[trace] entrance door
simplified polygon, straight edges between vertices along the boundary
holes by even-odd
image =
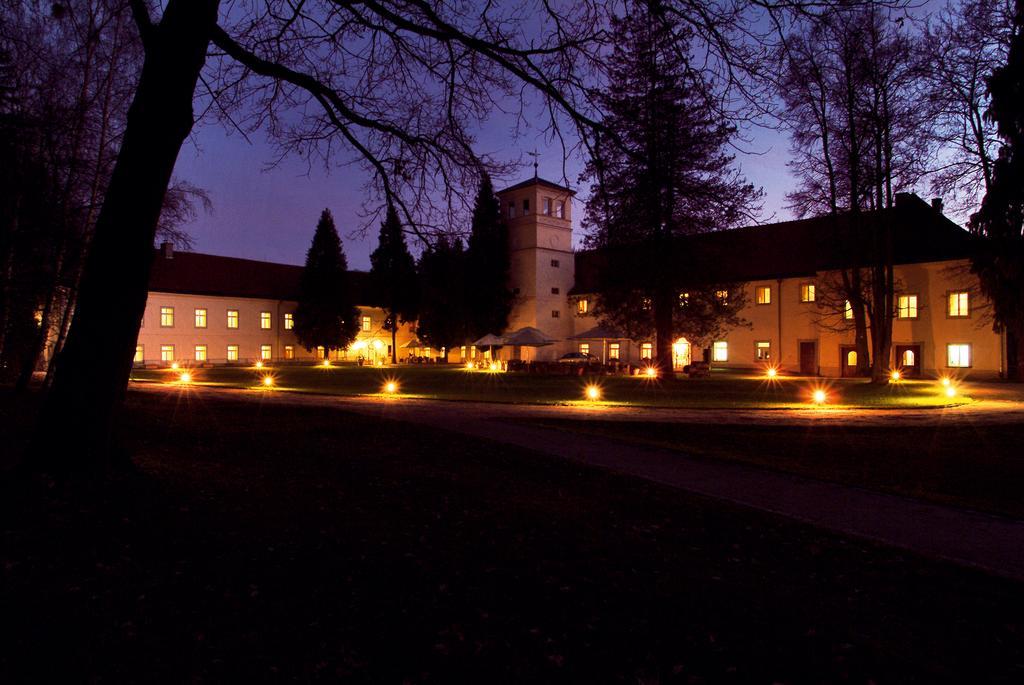
[[[684,338],[680,338],[672,345],[673,361],[673,366],[674,370],[680,371],[685,367],[691,363],[691,344]]]
[[[841,357],[840,361],[841,377],[853,377],[857,376],[857,371],[858,361],[856,348],[853,346],[840,346],[840,353]]]
[[[915,378],[920,376],[921,372],[921,345],[917,344],[911,345],[895,345],[896,368],[900,370],[901,374],[905,377],[910,377]]]
[[[806,375],[818,375],[816,342],[811,341],[809,342],[799,342],[799,353],[800,373]]]

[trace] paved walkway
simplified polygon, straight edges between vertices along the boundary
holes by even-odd
[[[698,423],[803,422],[833,421],[863,424],[890,424],[897,415],[891,411],[867,410],[835,411],[662,410],[606,409],[582,406],[556,407],[304,395],[278,392],[255,392],[201,387],[186,390],[205,396],[301,405],[332,406],[349,411],[430,426],[513,445],[600,468],[636,476],[696,494],[777,514],[841,533],[861,537],[970,566],[1018,580],[1024,580],[1024,522],[728,462],[688,459],[678,452],[523,424],[519,419],[542,418],[592,418],[604,420],[645,421],[655,420]],[[916,423],[1021,421],[1024,416],[1017,407],[981,408],[899,412],[899,420]],[[133,389],[159,393],[182,393],[180,386],[134,384]]]

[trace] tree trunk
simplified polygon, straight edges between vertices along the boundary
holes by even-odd
[[[391,339],[392,337],[391,354],[391,360],[392,364],[397,364],[397,346],[396,348],[397,340],[397,320],[396,315],[392,314]]]
[[[1018,328],[1014,329],[1007,327],[1006,332],[1007,363],[1006,370],[1006,379],[1019,382],[1024,380],[1024,351],[1021,347],[1024,342],[1024,324]]]
[[[77,471],[103,470],[110,465],[112,430],[127,387],[140,322],[145,309],[155,234],[163,200],[180,148],[192,127],[194,92],[217,15],[219,0],[170,0],[158,25],[152,27],[145,37],[146,55],[139,82],[128,116],[124,137],[99,216],[83,274],[77,306],[65,346],[57,359],[53,386],[47,398],[32,456],[39,464],[56,470]],[[51,430],[49,423],[60,421],[60,431]]]
[[[673,372],[672,355],[672,345],[674,337],[673,314],[672,308],[673,304],[673,297],[669,294],[659,292],[655,297],[654,307],[655,319],[655,363],[661,374],[669,375]]]

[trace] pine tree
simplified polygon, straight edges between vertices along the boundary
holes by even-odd
[[[389,206],[385,220],[381,225],[378,246],[371,255],[371,279],[375,292],[389,314],[384,327],[392,333],[391,353],[392,363],[397,363],[397,331],[400,323],[414,321],[417,315],[417,279],[415,262],[407,246],[399,217],[393,206]]]
[[[997,132],[1003,143],[993,167],[992,180],[979,211],[971,217],[971,229],[983,238],[972,267],[979,277],[981,289],[993,303],[995,324],[1007,332],[1008,374],[1018,380],[1024,377],[1024,254],[1024,0],[1017,0],[1015,7],[1014,29],[1006,64],[994,70],[988,82],[991,103],[986,116],[997,125]]]
[[[418,265],[419,278],[422,301],[417,326],[417,337],[431,347],[450,349],[466,341],[468,328],[465,280],[466,257],[461,240],[455,239],[450,241],[442,235],[436,244],[423,252]]]
[[[359,312],[355,306],[349,284],[347,261],[330,210],[324,209],[319,219],[301,278],[298,304],[295,313],[294,332],[299,342],[309,351],[322,346],[326,353],[331,350],[344,349],[356,338]]]
[[[488,175],[484,174],[481,181],[474,208],[466,258],[467,262],[465,287],[467,299],[468,335],[474,339],[490,333],[499,334],[507,328],[514,296],[508,286],[510,265],[507,228],[500,216],[500,204]]]
[[[620,37],[608,63],[609,86],[599,95],[605,129],[614,133],[600,138],[583,177],[593,183],[585,220],[590,245],[604,249],[609,261],[602,274],[595,311],[603,322],[641,339],[655,334],[658,366],[672,368],[672,341],[681,334],[693,341],[708,341],[727,325],[739,323],[737,313],[742,307],[742,289],[733,289],[727,298],[715,296],[729,285],[705,282],[696,274],[682,275],[672,254],[679,237],[728,228],[746,216],[760,194],[733,169],[733,158],[725,152],[736,130],[717,116],[709,87],[678,47],[685,44],[686,32],[657,0],[635,2],[625,17],[614,21],[613,32]]]

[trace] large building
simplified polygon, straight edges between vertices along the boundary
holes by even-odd
[[[712,233],[679,241],[672,258],[682,272],[699,269],[717,282],[728,282],[745,291],[740,317],[748,322],[699,347],[682,337],[672,343],[677,368],[701,358],[718,368],[755,369],[770,365],[787,372],[832,376],[850,375],[857,366],[852,327],[841,308],[823,306],[822,285],[847,263],[837,238],[848,217],[799,220]],[[138,340],[137,363],[148,364],[311,360],[319,355],[300,346],[290,330],[301,267],[173,251],[167,245],[157,254],[144,323]],[[969,269],[971,241],[967,233],[943,216],[940,209],[913,195],[900,195],[895,208],[867,216],[868,220],[887,221],[891,227],[897,288],[891,366],[912,375],[969,374],[975,377],[1001,376],[1005,367],[1005,340],[992,330],[988,305]],[[553,343],[540,346],[506,346],[496,353],[503,358],[553,360],[569,352],[587,352],[601,359],[639,365],[653,356],[654,340],[632,340],[601,325],[594,314],[601,274],[607,263],[606,254],[573,250],[572,190],[537,177],[498,192],[509,231],[510,287],[516,295],[508,330],[537,329]],[[385,313],[374,304],[365,273],[353,272],[352,278],[361,301],[359,338],[349,349],[335,354],[336,358],[376,362],[390,358],[391,334],[383,328]],[[398,335],[398,357],[436,358],[443,353],[452,362],[484,354],[471,347],[446,351],[421,347],[413,325],[404,325]]]

